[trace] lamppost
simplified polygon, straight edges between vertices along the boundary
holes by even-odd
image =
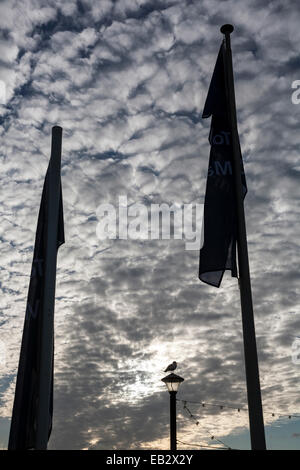
[[[170,450],[177,450],[176,433],[176,395],[180,385],[185,379],[173,373],[171,373],[162,379],[161,379],[166,385],[170,395]]]

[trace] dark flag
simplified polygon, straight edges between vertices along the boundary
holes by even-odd
[[[239,274],[238,272],[241,307],[248,405],[249,425],[252,450],[266,450],[263,414],[259,374],[251,285],[244,204],[244,198],[247,191],[238,133],[230,35],[234,29],[233,25],[225,24],[219,29],[224,36],[215,67],[203,113],[203,118],[212,116],[209,140],[211,145],[209,168],[207,180],[203,222],[204,236],[204,242],[200,251],[200,260],[199,275],[200,279],[219,288],[225,269],[231,270],[232,276],[237,277],[236,250],[238,254]]]
[[[43,318],[43,308],[45,297],[45,275],[47,268],[46,259],[49,259],[49,252],[47,258],[47,238],[49,221],[48,214],[49,201],[52,196],[50,184],[50,175],[51,159],[50,161],[44,183],[38,219],[33,258],[23,333],[19,363],[16,386],[8,449],[13,450],[32,449],[36,446],[37,414],[39,398],[39,383],[40,379]],[[57,237],[55,256],[60,245],[64,243],[64,229],[62,195],[61,184],[59,175],[60,192],[57,225],[55,229]],[[53,395],[53,347],[52,349],[52,359],[51,392],[49,410],[49,421],[48,439],[51,433],[52,425]],[[53,130],[61,133],[60,127]],[[49,334],[53,336],[53,331]],[[54,337],[52,340],[54,345]]]
[[[202,281],[213,286],[219,287],[225,270],[231,270],[232,276],[237,277],[236,251],[237,231],[237,223],[233,166],[233,149],[231,136],[230,117],[227,103],[224,61],[225,45],[222,43],[218,56],[207,96],[202,117],[207,118],[212,116],[209,140],[211,146],[204,207],[203,230],[203,237],[200,252],[199,277]],[[243,165],[241,160],[243,191],[245,196],[247,191]]]

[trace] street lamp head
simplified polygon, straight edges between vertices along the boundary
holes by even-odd
[[[180,377],[180,376],[173,373],[171,373],[162,379],[161,380],[166,384],[167,388],[170,393],[173,392],[177,393],[178,390],[181,383],[182,382],[184,381],[184,378]]]

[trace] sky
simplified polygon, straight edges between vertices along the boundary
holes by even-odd
[[[198,1],[180,0],[80,0],[1,0],[0,5],[0,160],[0,241],[1,245],[0,290],[0,448],[7,448],[10,421],[41,192],[50,155],[51,129],[55,124],[63,127],[62,182],[66,243],[59,249],[56,279],[54,421],[48,449],[169,449],[169,395],[161,379],[169,362],[178,361],[177,373],[185,379],[177,395],[179,400],[228,405],[233,408],[187,404],[194,420],[178,400],[178,436],[180,449],[197,449],[196,445],[226,445],[242,449],[250,448],[247,411],[236,409],[247,407],[240,302],[237,281],[226,272],[219,290],[198,280],[199,248],[187,249],[185,239],[101,239],[98,234],[102,204],[118,208],[119,196],[127,197],[128,206],[159,204],[198,204],[203,207],[209,152],[209,119],[203,120],[201,114],[222,37],[219,26],[229,22],[236,28],[231,35],[239,133],[248,188],[245,206],[261,386],[268,448],[300,449],[300,419],[286,416],[300,414],[299,375],[300,371],[299,244],[300,181],[299,136],[300,105],[293,98],[293,82],[300,79],[300,4],[293,0]]]

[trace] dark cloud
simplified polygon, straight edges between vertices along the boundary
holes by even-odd
[[[185,240],[100,240],[97,236],[97,207],[102,203],[118,204],[119,196],[127,195],[128,205],[143,203],[149,209],[151,203],[203,203],[209,148],[208,140],[209,124],[200,117],[221,39],[219,27],[229,21],[235,25],[232,42],[239,127],[248,187],[245,204],[263,399],[266,410],[277,408],[283,413],[295,411],[299,404],[298,387],[299,364],[293,360],[293,345],[300,334],[299,289],[299,107],[291,102],[293,80],[299,79],[299,4],[295,2],[248,0],[240,5],[233,1],[154,1],[132,0],[94,2],[90,0],[18,0],[0,2],[0,19],[0,79],[6,83],[6,102],[0,105],[1,161],[1,312],[1,340],[5,346],[5,364],[1,381],[2,419],[10,417],[24,315],[35,230],[42,185],[49,158],[51,125],[58,124],[64,127],[62,173],[66,243],[59,251],[56,298],[55,396],[54,421],[50,449],[107,448],[168,448],[168,396],[161,381],[167,364],[177,359],[179,373],[186,378],[177,397],[194,401],[223,402],[247,406],[239,293],[235,280],[226,275],[219,291],[198,282],[198,251],[185,251]],[[201,426],[195,426],[178,402],[178,422],[183,441],[202,442],[211,435],[222,436],[248,426],[247,414],[190,405],[194,414],[201,418]]]

